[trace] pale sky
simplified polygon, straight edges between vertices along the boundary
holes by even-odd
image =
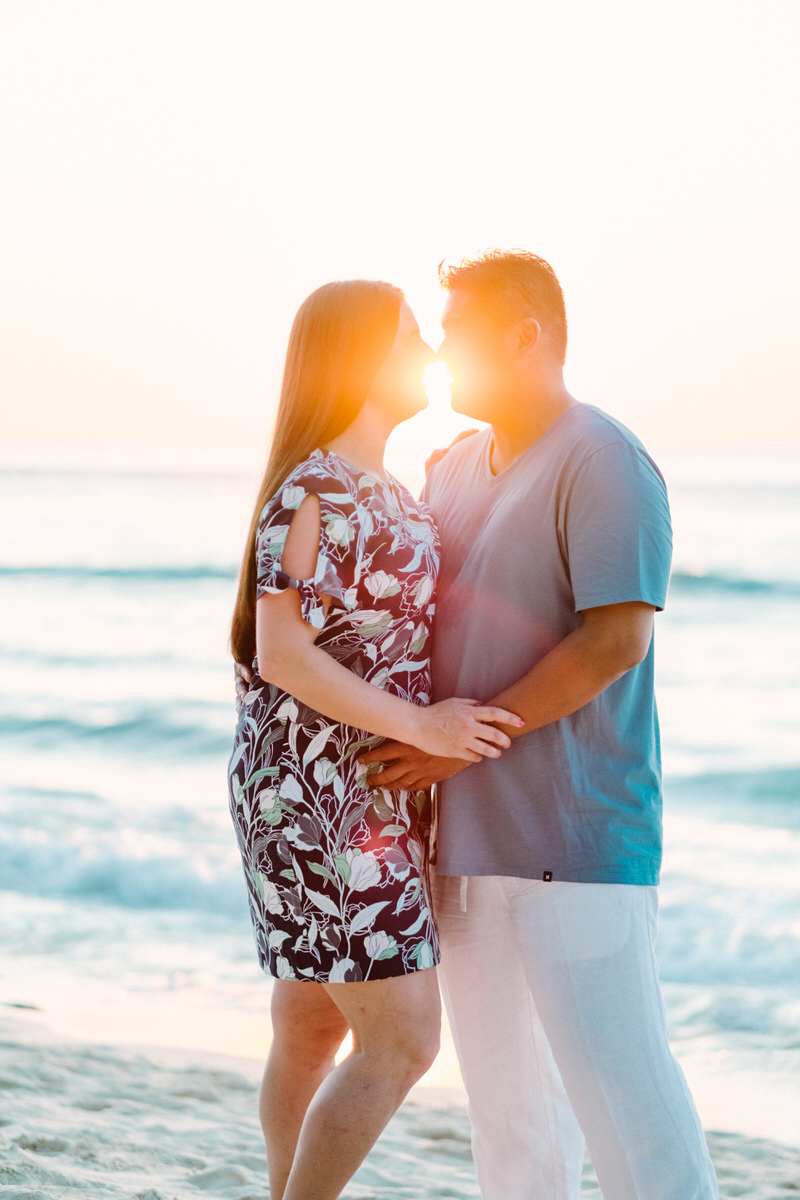
[[[0,6],[0,250],[3,259],[0,334],[3,437],[18,442],[83,442],[224,448],[265,443],[292,314],[307,292],[330,278],[382,277],[403,286],[429,340],[439,342],[436,265],[491,246],[522,246],[548,257],[564,284],[570,328],[567,382],[573,394],[620,417],[650,446],[800,446],[800,232],[800,174],[797,169],[800,5],[796,0],[649,2],[618,0],[336,0],[6,0]],[[434,443],[455,426],[434,413],[402,434],[406,441]]]

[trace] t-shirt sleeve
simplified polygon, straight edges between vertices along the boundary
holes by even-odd
[[[266,506],[261,515],[256,542],[257,582],[257,597],[282,591],[289,587],[299,591],[303,619],[316,628],[321,628],[326,620],[322,595],[331,596],[334,606],[350,609],[356,604],[355,574],[358,532],[356,504],[343,482],[334,476],[311,471],[292,475]],[[281,570],[281,557],[291,522],[300,505],[309,493],[319,497],[321,521],[320,543],[314,577],[303,580],[294,579]]]
[[[672,550],[672,536],[666,485],[656,466],[643,450],[623,441],[598,449],[579,467],[566,494],[560,531],[569,569],[576,610],[638,600],[662,610],[666,601]]]

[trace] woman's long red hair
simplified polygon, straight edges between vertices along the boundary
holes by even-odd
[[[316,448],[340,435],[355,419],[396,336],[403,292],[388,283],[364,280],[330,282],[316,290],[300,306],[290,332],[275,427],[267,467],[257,498],[242,563],[229,643],[235,660],[250,666],[256,654],[256,569],[255,548],[258,526],[263,509],[294,468]]]

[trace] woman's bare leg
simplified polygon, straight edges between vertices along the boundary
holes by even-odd
[[[347,1021],[320,983],[276,980],[273,985],[271,1009],[273,1029],[273,1039],[262,1081],[259,1102],[260,1118],[266,1144],[271,1200],[281,1200],[292,1165],[299,1134],[309,1104],[320,1085],[334,1065],[334,1057],[348,1031]]]
[[[353,1051],[323,1079],[311,1101],[302,1124],[283,1200],[335,1200],[356,1170],[413,1084],[426,1072],[438,1052],[441,1016],[436,970],[432,968],[396,978],[368,982],[320,985],[338,1008],[353,1033]],[[273,1191],[273,1200],[281,1198]]]

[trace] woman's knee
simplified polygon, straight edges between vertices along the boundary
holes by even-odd
[[[394,1076],[404,1092],[414,1085],[432,1066],[438,1053],[440,1044],[440,1030],[431,1026],[426,1028],[395,1030],[391,1034],[373,1039],[361,1047],[367,1057],[375,1062],[377,1074]]]
[[[438,1052],[440,1035],[441,1009],[436,970],[427,969],[406,975],[374,981],[322,985],[343,1015],[352,1031],[354,1051],[374,1061],[376,1071],[397,1075],[413,1082],[430,1067]]]
[[[364,1049],[373,1054],[383,1056],[396,1065],[403,1075],[413,1083],[431,1067],[439,1052],[441,1032],[441,1018],[437,995],[437,1003],[420,1007],[413,1005],[408,1008],[399,1008],[392,1014],[392,1018],[373,1027],[358,1040]]]
[[[339,1010],[330,1001],[321,988],[317,991],[316,985],[299,983],[292,985],[292,991],[276,986],[273,995],[271,1010],[274,1044],[298,1057],[314,1060],[323,1060],[334,1056],[348,1032],[347,1022]],[[314,993],[307,989],[314,988]]]
[[[428,1028],[415,1030],[412,1038],[407,1041],[405,1047],[405,1054],[409,1069],[418,1078],[427,1072],[433,1064],[439,1052],[442,1031],[438,1020],[435,1025],[431,1023]]]

